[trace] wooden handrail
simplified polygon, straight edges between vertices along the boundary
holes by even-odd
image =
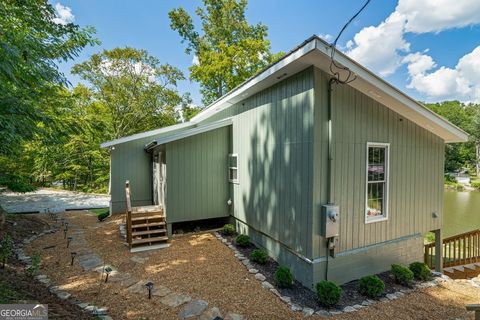
[[[443,239],[442,243],[443,257],[443,267],[449,267],[480,262],[480,229],[470,231]],[[430,268],[434,268],[434,261],[435,243],[431,243],[424,245],[424,256],[425,262]]]
[[[132,221],[132,212],[131,199],[130,184],[128,180],[127,180],[125,185],[126,199],[126,224],[127,242],[130,248],[131,248],[132,244],[132,227],[131,229]]]

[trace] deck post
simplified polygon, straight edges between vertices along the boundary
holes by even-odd
[[[469,311],[474,311],[475,313],[475,320],[480,320],[480,305],[478,304],[475,304],[471,305],[466,305],[466,310]]]
[[[434,231],[435,237],[435,271],[438,272],[443,272],[443,242],[441,229],[438,229]]]
[[[173,231],[172,227],[172,223],[167,223],[167,234],[170,239],[172,236]]]

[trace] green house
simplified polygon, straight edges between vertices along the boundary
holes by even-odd
[[[180,222],[229,217],[239,232],[248,234],[257,246],[264,247],[275,260],[291,269],[297,279],[311,289],[316,282],[326,278],[341,284],[360,277],[388,270],[392,263],[407,263],[423,260],[423,237],[426,232],[435,231],[439,245],[443,220],[443,176],[445,143],[465,142],[468,138],[467,134],[340,52],[334,55],[335,65],[346,67],[356,76],[355,80],[347,84],[331,81],[331,47],[321,39],[312,37],[270,66],[209,106],[188,122],[107,142],[101,145],[111,150],[110,186],[112,214],[125,213],[125,180],[131,181],[132,204],[136,206],[156,204],[164,208],[168,226]],[[440,258],[436,268],[442,268]]]

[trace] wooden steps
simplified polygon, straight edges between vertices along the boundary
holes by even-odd
[[[480,275],[480,263],[474,263],[466,265],[450,267],[446,268],[443,269],[445,275],[446,275],[454,279],[468,279],[473,278],[479,275]]]
[[[127,180],[126,187],[127,215],[126,219],[127,221],[127,241],[131,252],[135,252],[168,247],[169,245],[169,239],[166,224],[166,217],[162,207],[154,205],[148,206],[132,207],[131,204],[129,184]]]

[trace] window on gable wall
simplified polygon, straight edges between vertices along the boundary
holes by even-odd
[[[366,195],[366,223],[386,220],[387,218],[388,183],[389,175],[389,143],[367,143],[367,172]]]
[[[229,154],[229,181],[233,183],[239,183],[238,176],[238,154]]]

